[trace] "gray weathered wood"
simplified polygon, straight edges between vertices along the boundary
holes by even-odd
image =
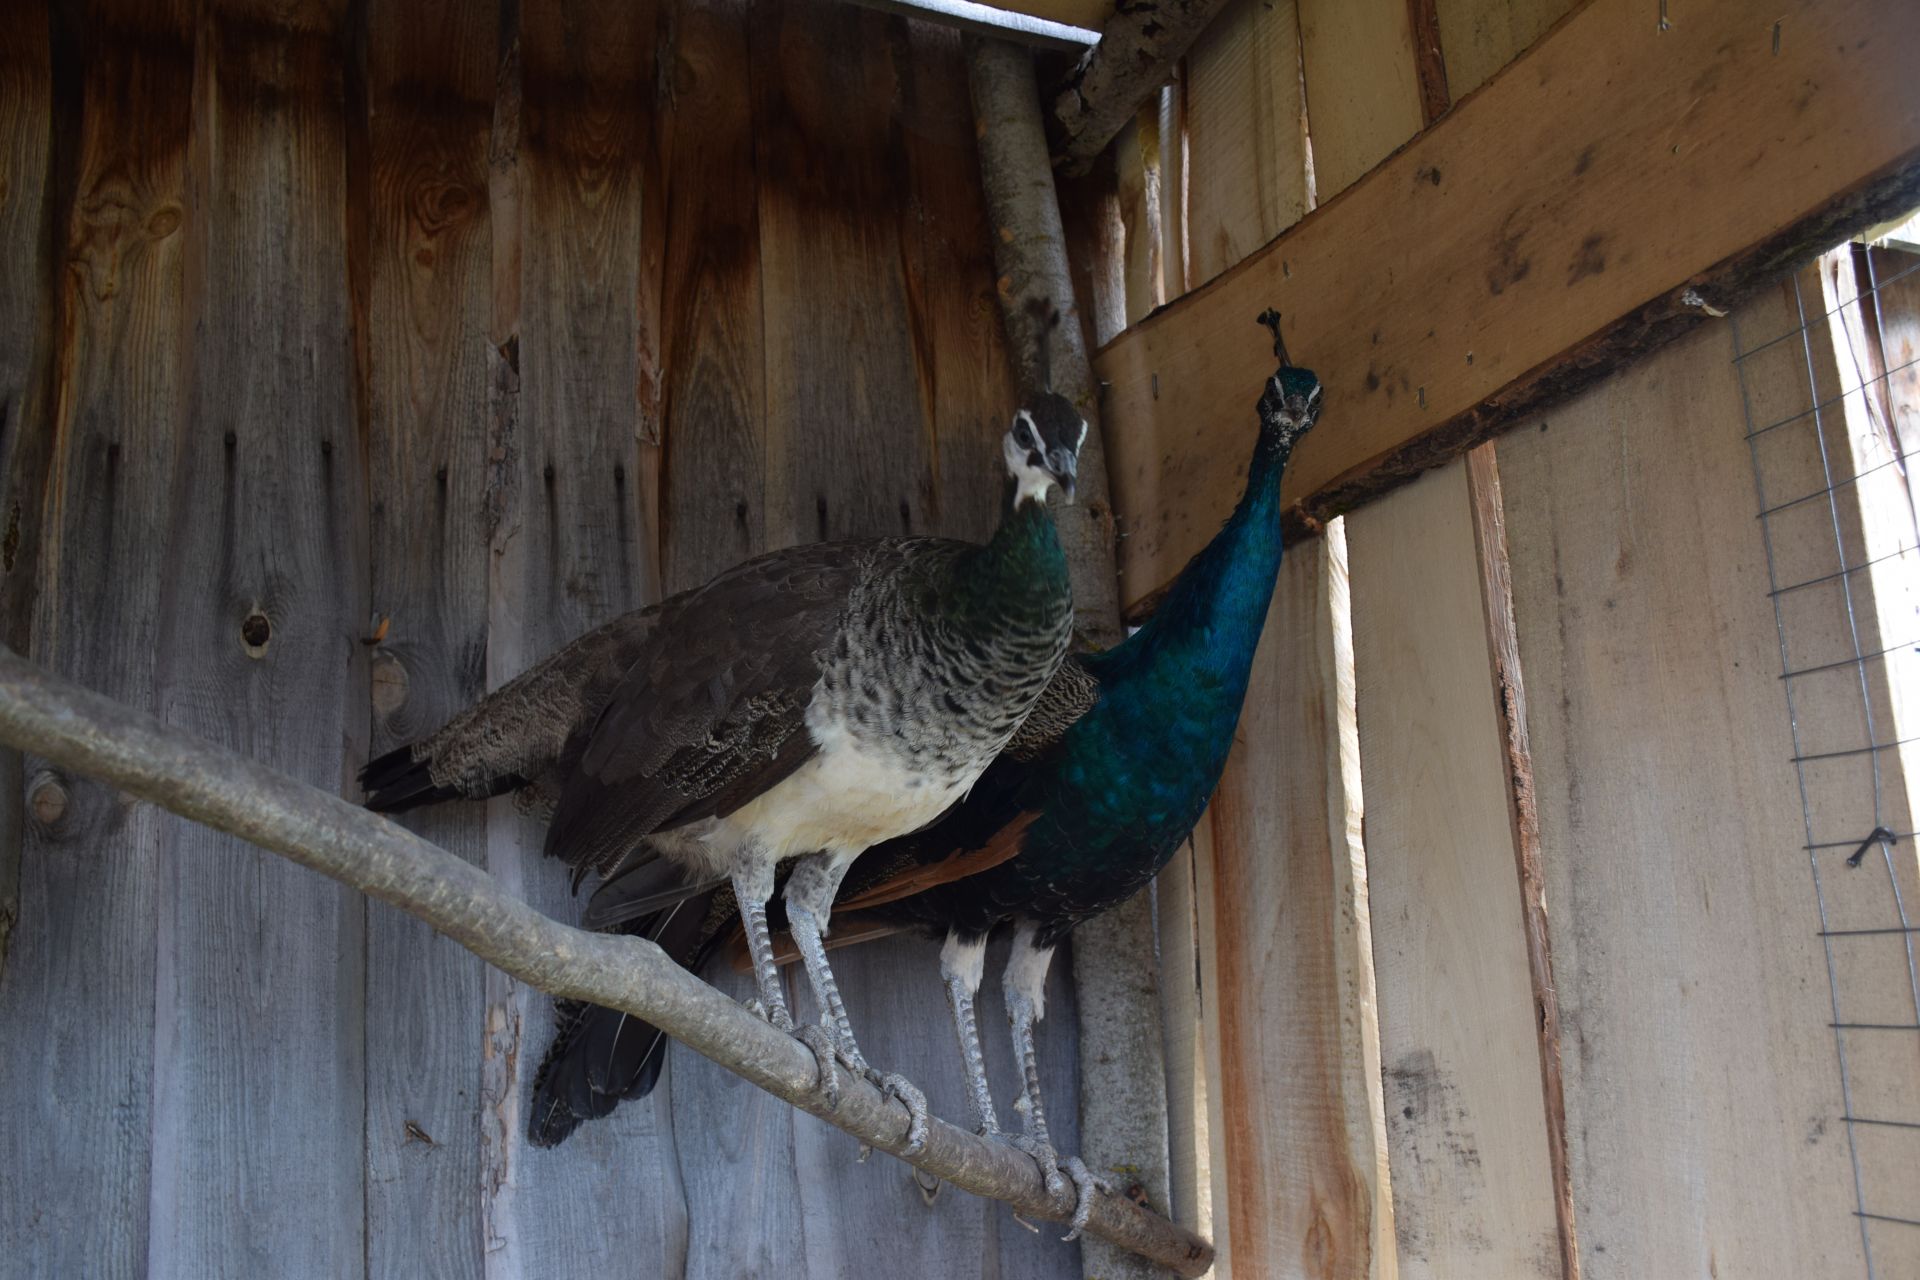
[[[193,111],[213,126],[193,131],[189,290],[194,302],[186,421],[173,438],[183,467],[166,554],[156,681],[162,718],[333,792],[365,748],[364,685],[364,502],[354,404],[348,289],[342,65],[334,54],[346,6],[311,3],[267,17],[222,4],[203,14]],[[364,903],[291,867],[264,864],[241,842],[182,822],[163,823],[152,861],[158,873],[150,1275],[363,1274],[363,1019]]]
[[[643,203],[659,174],[650,168],[659,8],[617,1],[526,6],[519,17],[520,84],[501,84],[502,98],[518,98],[515,241],[505,255],[496,244],[496,339],[517,362],[518,401],[511,437],[500,440],[504,514],[495,533],[488,658],[488,684],[497,684],[577,634],[658,597],[652,529],[640,502]],[[686,1227],[664,1094],[621,1108],[610,1121],[587,1126],[552,1151],[525,1142],[525,1097],[551,1035],[551,1003],[544,993],[487,975],[487,1263],[490,1276],[589,1275],[611,1257],[670,1260],[682,1254]],[[544,826],[502,799],[490,811],[489,866],[529,901],[560,920],[578,917],[563,866],[543,858]],[[517,313],[499,295],[517,291]]]
[[[53,103],[51,32],[45,8],[32,5],[0,27],[0,170],[9,176],[0,186],[0,636],[19,651],[28,648],[37,564],[39,509],[45,493],[46,455],[53,441],[49,426],[54,315],[51,190]],[[0,980],[4,979],[11,935],[18,912],[21,847],[25,819],[22,762],[17,753],[0,754]]]
[[[58,245],[63,268],[58,276],[57,383],[25,388],[19,420],[9,419],[11,550],[20,624],[31,610],[32,649],[63,672],[145,708],[153,706],[153,666],[173,488],[172,449],[184,408],[178,345],[183,338],[185,156],[190,95],[190,30],[179,14],[149,14],[134,37],[131,6],[98,13],[94,49],[77,83],[58,87],[78,101],[52,103],[44,79],[38,109],[67,131],[51,179],[48,240],[11,236],[1,276],[27,289],[45,271],[20,249]],[[146,1258],[154,1049],[154,927],[158,872],[151,853],[167,817],[126,805],[112,790],[29,756],[24,763],[28,820],[22,851],[21,914],[0,998],[0,1070],[16,1120],[0,1126],[0,1250],[20,1275],[136,1274]],[[33,199],[39,178],[19,170],[23,198]]]
[[[486,342],[492,296],[487,156],[497,54],[497,24],[483,8],[456,0],[423,4],[380,0],[367,13],[369,486],[370,534],[372,751],[379,753],[431,731],[485,692],[488,536],[483,499],[489,467]],[[368,910],[366,1134],[368,1271],[384,1278],[482,1276],[480,1095],[485,968],[472,956],[413,917],[377,906]],[[407,823],[427,839],[473,862],[486,858],[485,811],[458,804],[421,812]]]
[[[32,744],[69,769],[104,779],[133,795],[246,839],[384,902],[402,906],[508,973],[553,994],[633,1011],[763,1088],[882,1150],[897,1153],[906,1145],[907,1109],[860,1078],[844,1081],[837,1111],[830,1112],[816,1090],[818,1067],[809,1049],[672,963],[653,945],[634,938],[585,933],[542,916],[478,868],[343,800],[55,676],[9,652],[0,652],[0,744]],[[937,1119],[928,1124],[922,1151],[911,1160],[925,1171],[1056,1221],[1070,1214],[1071,1193],[1049,1194],[1035,1164],[1007,1145],[979,1138]],[[1186,1276],[1198,1276],[1212,1263],[1206,1243],[1123,1197],[1100,1196],[1093,1205],[1092,1231],[1144,1250]]]

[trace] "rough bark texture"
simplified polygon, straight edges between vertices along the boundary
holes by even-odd
[[[1083,174],[1142,105],[1171,77],[1173,69],[1212,19],[1226,7],[1226,0],[1149,0],[1145,3],[1119,6],[1103,28],[1100,41],[1077,64],[1055,91],[1050,126],[1055,132],[1055,153],[1067,174]]]
[[[969,67],[980,146],[982,184],[993,226],[1000,302],[1023,385],[1033,386],[1038,376],[1038,323],[1028,303],[1044,299],[1062,308],[1063,322],[1051,345],[1054,386],[1081,406],[1091,426],[1080,460],[1079,506],[1061,511],[1061,525],[1073,578],[1080,636],[1105,647],[1120,639],[1107,476],[1092,375],[1077,309],[1032,68],[1026,51],[996,42],[969,41]],[[1166,1084],[1157,969],[1141,960],[1154,952],[1149,898],[1142,894],[1121,908],[1078,928],[1073,941],[1073,970],[1079,1000],[1083,1155],[1093,1170],[1158,1207],[1170,1203]],[[1086,1272],[1106,1279],[1154,1274],[1148,1263],[1091,1239],[1083,1250]]]
[[[905,1108],[861,1080],[844,1079],[838,1111],[828,1112],[815,1091],[816,1063],[805,1047],[677,966],[653,945],[626,937],[590,933],[559,924],[511,896],[486,872],[364,809],[58,678],[10,652],[0,651],[0,742],[101,780],[216,830],[233,834],[416,916],[501,970],[545,992],[627,1010],[665,1029],[678,1040],[758,1086],[882,1150],[899,1155],[908,1125]],[[933,1119],[925,1151],[908,1162],[967,1191],[1009,1202],[1024,1214],[1061,1222],[1072,1214],[1071,1192],[1050,1198],[1031,1159],[1003,1144],[988,1141]],[[1096,1196],[1090,1232],[1145,1255],[1185,1276],[1198,1276],[1212,1264],[1211,1245],[1122,1196]]]

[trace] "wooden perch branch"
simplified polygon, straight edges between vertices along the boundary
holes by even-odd
[[[655,945],[635,938],[591,933],[560,924],[509,895],[485,872],[365,809],[157,722],[153,717],[72,684],[0,648],[0,742],[44,757],[65,769],[103,779],[137,797],[259,845],[418,917],[502,971],[540,990],[631,1012],[743,1078],[877,1148],[899,1155],[909,1121],[904,1107],[863,1081],[844,1081],[838,1111],[828,1113],[815,1093],[816,1063],[807,1049],[673,963]],[[933,1119],[925,1151],[908,1162],[973,1194],[1004,1201],[1030,1216],[1065,1222],[1073,1209],[1071,1193],[1049,1197],[1034,1160],[1008,1147],[978,1137]],[[1191,1277],[1210,1267],[1214,1251],[1206,1241],[1121,1197],[1102,1195],[1095,1199],[1089,1232]]]
[[[1075,175],[1085,172],[1142,104],[1168,80],[1173,69],[1212,19],[1227,6],[1224,0],[1149,0],[1119,6],[1103,27],[1099,41],[1056,88],[1052,109],[1056,157],[1064,172]]]

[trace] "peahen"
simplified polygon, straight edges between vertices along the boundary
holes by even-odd
[[[1276,314],[1266,313],[1281,364],[1257,404],[1260,428],[1244,496],[1218,536],[1188,564],[1147,625],[1112,650],[1068,658],[1006,750],[959,805],[937,823],[874,848],[848,876],[836,903],[848,939],[906,926],[944,937],[940,961],[981,1131],[999,1133],[973,1011],[988,933],[1005,921],[1017,926],[1003,985],[1018,1058],[1023,1068],[1023,1145],[1050,1170],[1056,1163],[1039,1094],[1033,1027],[1043,1013],[1044,982],[1054,947],[1079,923],[1124,901],[1148,883],[1191,832],[1219,780],[1234,735],[1281,560],[1280,485],[1292,449],[1319,417],[1322,390],[1315,374],[1287,363]],[[619,1015],[577,1004],[542,1073],[549,1083],[564,1078],[598,1099],[598,1115],[652,1087],[664,1046],[650,1028],[621,1040]],[[668,950],[691,967],[703,962],[728,922],[723,897],[690,909],[705,925],[679,933]],[[636,927],[647,905],[617,876],[602,887],[587,911],[591,927]],[[1079,1187],[1083,1223],[1091,1178],[1077,1158],[1063,1163]]]
[[[901,1097],[915,1114],[913,1146],[924,1137],[924,1100],[906,1080],[873,1072],[859,1052],[823,947],[834,896],[847,867],[868,847],[931,822],[967,792],[1021,723],[1065,657],[1073,617],[1066,563],[1045,498],[1055,484],[1071,496],[1086,424],[1067,399],[1048,390],[1028,399],[1002,440],[1012,490],[1000,527],[986,546],[924,536],[802,546],[759,556],[705,584],[589,634],[468,710],[436,734],[372,761],[362,773],[369,808],[392,812],[440,799],[494,795],[544,775],[560,785],[545,851],[584,872],[618,870],[628,890],[674,897],[683,885],[729,884],[752,952],[760,1011],[782,1029],[792,1029],[771,947],[766,911],[780,862],[803,854],[785,883],[786,915],[821,1011],[821,1026],[799,1029],[820,1060],[823,1091],[835,1089],[835,1058]],[[658,912],[647,932],[665,940],[694,923],[680,909]]]

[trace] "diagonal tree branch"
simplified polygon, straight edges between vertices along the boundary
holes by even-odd
[[[908,1124],[906,1109],[862,1080],[844,1081],[838,1110],[829,1114],[814,1090],[817,1068],[810,1051],[669,960],[655,945],[636,938],[590,933],[558,923],[507,894],[489,874],[358,806],[162,724],[151,716],[74,685],[0,647],[0,742],[38,754],[66,769],[100,778],[143,800],[259,845],[416,916],[508,974],[543,991],[632,1012],[752,1083],[879,1149],[899,1156]],[[1073,1210],[1071,1193],[1051,1198],[1031,1158],[936,1120],[931,1121],[925,1152],[908,1162],[973,1194],[1007,1202],[1029,1216],[1065,1222]],[[1101,1195],[1094,1204],[1089,1231],[1191,1277],[1212,1265],[1210,1243],[1122,1197]]]

